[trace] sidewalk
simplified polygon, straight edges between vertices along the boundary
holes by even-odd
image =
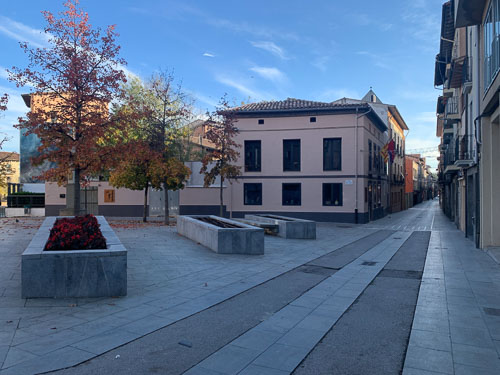
[[[439,211],[436,215],[423,276],[404,368],[403,375],[430,374],[438,373],[451,374],[500,374],[500,268],[486,252],[479,250]]]

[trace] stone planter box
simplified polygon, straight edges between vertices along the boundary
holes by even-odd
[[[250,225],[216,216],[210,215],[183,215],[177,217],[177,232],[182,235],[207,247],[219,254],[237,254],[260,255],[264,254],[264,230]],[[199,218],[210,218],[236,226],[238,228],[224,228],[208,223],[199,220]]]
[[[245,219],[256,221],[261,221],[261,222],[277,224],[279,227],[278,236],[289,239],[316,239],[316,222],[308,220],[270,214],[246,214]]]
[[[46,218],[29,245],[22,255],[22,298],[48,297],[53,298],[76,297],[104,297],[123,296],[127,294],[127,251],[120,241],[103,216],[96,216],[99,223],[101,231],[107,242],[107,249],[87,250],[43,251],[53,225],[57,217],[50,217]]]

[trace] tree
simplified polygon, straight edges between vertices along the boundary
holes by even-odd
[[[7,175],[13,172],[10,164],[8,160],[10,155],[6,155],[5,157],[0,157],[0,188],[5,188],[7,185]],[[8,96],[9,95],[5,94],[0,97],[0,114],[7,110]],[[0,151],[3,145],[8,139],[7,137],[0,138]]]
[[[185,134],[186,130],[183,126],[190,114],[190,103],[188,103],[186,95],[182,92],[180,85],[175,85],[173,74],[164,71],[160,71],[152,76],[146,83],[137,78],[132,78],[124,87],[127,99],[115,111],[126,113],[123,117],[128,118],[128,114],[136,114],[136,118],[132,121],[128,121],[125,127],[127,135],[124,137],[128,139],[142,140],[147,143],[152,153],[160,153],[167,168],[161,187],[165,195],[165,224],[169,225],[169,218],[168,191],[181,189],[190,174],[190,170],[183,165],[185,152],[184,147]]]
[[[208,127],[206,134],[206,138],[215,144],[215,149],[204,156],[202,160],[202,166],[200,173],[204,173],[204,186],[208,187],[214,183],[217,177],[220,177],[220,208],[219,215],[223,217],[223,184],[226,179],[230,182],[230,179],[237,179],[241,172],[241,168],[233,164],[238,158],[240,153],[236,150],[241,146],[235,142],[233,138],[238,133],[238,129],[234,125],[236,120],[235,114],[231,109],[226,97],[224,95],[215,111],[209,114]]]
[[[161,154],[152,151],[147,143],[142,141],[132,141],[127,144],[128,149],[120,163],[111,172],[109,180],[110,184],[118,188],[123,187],[133,190],[144,190],[144,199],[143,222],[147,222],[147,206],[148,190],[150,186],[157,189],[161,188],[165,171],[165,166]]]
[[[121,97],[121,86],[126,80],[125,75],[119,66],[125,64],[124,60],[118,57],[120,47],[114,42],[117,36],[114,25],[108,26],[105,30],[90,27],[88,13],[78,8],[78,0],[69,0],[63,5],[67,8],[58,17],[47,11],[42,12],[47,24],[44,30],[49,36],[49,48],[30,48],[27,43],[20,43],[21,47],[28,56],[29,63],[27,68],[23,69],[15,67],[9,70],[9,79],[19,86],[29,85],[35,87],[32,96],[32,109],[25,118],[21,118],[17,127],[26,130],[26,135],[35,134],[40,138],[41,144],[39,148],[40,156],[33,161],[37,164],[47,160],[55,163],[55,167],[47,171],[42,177],[48,180],[55,180],[61,184],[66,183],[72,171],[74,179],[74,202],[75,215],[80,214],[80,184],[85,178],[101,171],[112,151],[103,147],[103,141],[107,136],[107,132],[114,124],[115,120],[108,111],[108,104]]]

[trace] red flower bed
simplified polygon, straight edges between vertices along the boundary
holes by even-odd
[[[48,251],[61,250],[107,249],[106,240],[102,234],[96,217],[92,215],[86,215],[78,217],[57,219],[50,232],[49,238],[45,246],[44,250]]]

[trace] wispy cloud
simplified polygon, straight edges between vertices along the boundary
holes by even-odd
[[[262,77],[268,80],[275,82],[282,82],[286,81],[286,75],[278,69],[274,67],[267,67],[255,66],[249,69]]]
[[[431,52],[436,53],[439,43],[439,39],[441,23],[441,18],[440,5],[438,8],[436,2],[430,3],[429,0],[418,0],[405,3],[406,4],[406,8],[403,14],[402,19],[407,26],[406,30],[409,37],[417,40],[422,43],[415,45],[419,48],[427,52]]]
[[[358,51],[356,54],[363,56],[366,56],[372,60],[373,65],[383,69],[390,69],[391,67],[386,61],[386,59],[382,56],[381,55],[366,51]]]
[[[312,60],[311,65],[312,65],[321,71],[324,72],[328,69],[328,64],[330,60],[330,56],[323,55],[325,56],[318,56]]]
[[[215,77],[218,82],[235,89],[241,94],[254,100],[264,100],[270,97],[268,93],[257,91],[251,88],[245,83],[229,77],[222,75],[218,75]]]
[[[223,28],[238,33],[246,34],[261,38],[270,39],[292,40],[297,41],[301,39],[299,35],[294,32],[275,29],[260,25],[251,24],[245,21],[235,22],[226,19],[207,16],[205,16],[205,22],[210,25],[219,28]]]
[[[356,13],[348,16],[348,19],[352,21],[356,24],[360,26],[374,27],[380,30],[385,31],[389,31],[393,26],[393,24],[372,16],[364,13]]]
[[[359,93],[355,90],[347,88],[335,88],[331,89],[327,89],[321,92],[313,99],[326,102],[331,102],[339,99],[344,97],[354,99],[360,99],[361,97]]]
[[[17,41],[22,42],[26,42],[35,47],[41,48],[47,46],[50,36],[42,30],[36,29],[19,22],[13,20],[9,18],[4,16],[0,16],[0,33],[1,33]]]
[[[203,53],[204,58],[205,57],[209,57],[211,58],[215,57],[215,55],[211,53],[207,52]]]
[[[271,41],[250,41],[251,45],[257,48],[267,51],[283,60],[287,60],[288,58],[283,48],[282,48],[273,42]]]

